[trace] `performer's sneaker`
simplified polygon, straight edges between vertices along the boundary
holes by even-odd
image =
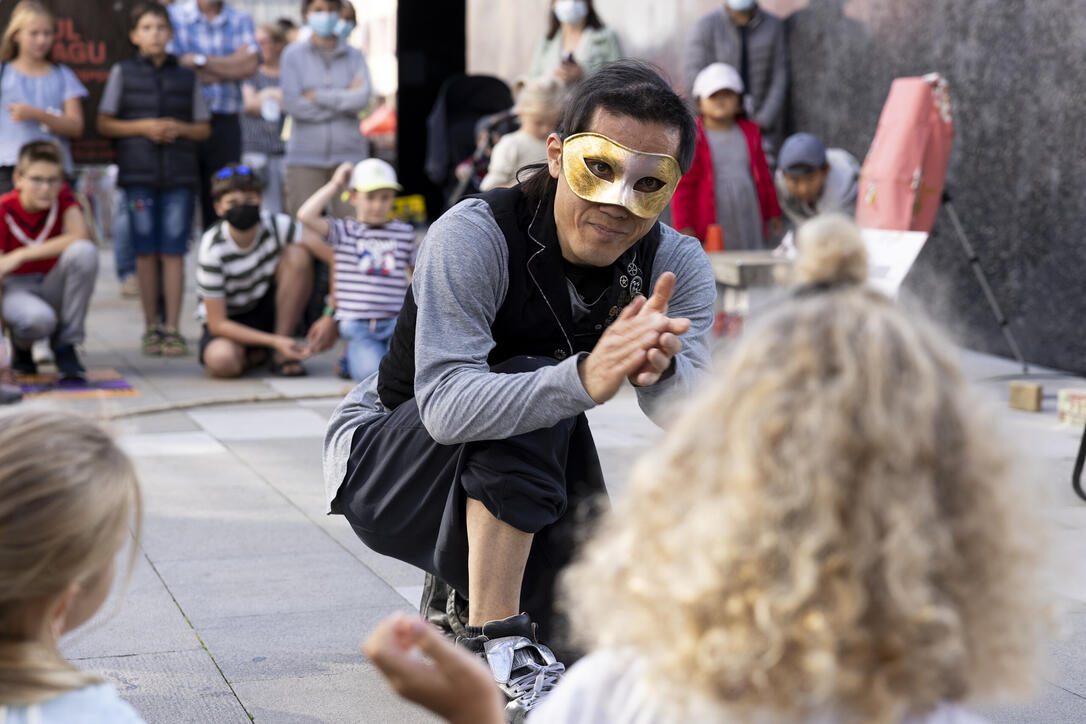
[[[485,623],[479,636],[458,638],[458,643],[481,656],[489,666],[497,684],[508,700],[505,711],[507,720],[513,724],[522,724],[530,713],[551,691],[561,678],[566,667],[558,662],[550,649],[537,641],[534,626],[525,612],[512,617]]]
[[[436,627],[447,637],[454,641],[466,635],[466,627],[468,619],[468,601],[442,580],[427,572],[424,581],[424,586],[420,604],[420,614]]]

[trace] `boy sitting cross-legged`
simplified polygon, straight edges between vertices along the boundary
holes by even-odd
[[[293,338],[311,289],[313,257],[331,260],[330,248],[313,235],[304,233],[299,224],[286,215],[261,213],[261,184],[248,166],[233,163],[218,171],[212,180],[211,191],[216,213],[222,218],[205,232],[200,243],[196,276],[198,303],[197,316],[205,325],[199,348],[199,359],[211,377],[233,378],[270,359],[271,371],[286,377],[307,374],[300,361],[331,346],[337,337],[333,318],[324,315],[312,325],[304,343]]]
[[[20,150],[14,174],[15,190],[0,197],[0,316],[10,333],[13,349],[11,368],[21,374],[35,374],[37,369],[31,353],[32,343],[45,337],[50,341],[61,380],[80,380],[85,378],[85,370],[76,353],[75,345],[83,342],[85,321],[96,280],[98,260],[97,248],[90,240],[81,208],[65,183],[62,151],[52,142],[36,141],[24,145]]]

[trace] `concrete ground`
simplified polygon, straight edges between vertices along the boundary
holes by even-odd
[[[138,466],[145,496],[143,535],[129,582],[118,589],[93,622],[64,641],[64,652],[81,667],[102,671],[149,722],[421,722],[433,719],[395,697],[359,652],[358,642],[384,615],[416,607],[423,577],[417,570],[366,550],[342,518],[326,516],[320,469],[321,439],[326,421],[347,384],[333,377],[333,354],[309,361],[310,377],[289,381],[260,374],[229,382],[207,380],[193,356],[177,360],[147,359],[139,354],[140,318],[135,300],[120,300],[110,261],[105,255],[90,320],[85,359],[89,366],[117,368],[140,392],[139,397],[103,400],[29,401],[100,416],[204,400],[276,395],[312,395],[311,399],[210,405],[117,419],[113,426]],[[1008,361],[963,352],[964,368],[995,400],[997,413],[1029,456],[1027,468],[1043,501],[1058,563],[1056,584],[1069,609],[1065,635],[1050,645],[1049,664],[1034,701],[985,711],[997,722],[1086,722],[1086,504],[1074,497],[1068,483],[1079,434],[1056,425],[1054,394],[1046,398],[1042,415],[1007,410],[1005,375],[1016,371]],[[618,494],[634,457],[660,435],[637,408],[632,391],[626,390],[615,400],[589,414],[610,486]],[[1045,378],[1046,390],[1086,385],[1086,380]],[[198,335],[189,294],[184,331],[193,344]]]

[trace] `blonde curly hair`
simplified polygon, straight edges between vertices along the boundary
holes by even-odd
[[[730,710],[799,718],[828,708],[849,721],[895,722],[947,702],[1026,687],[1032,678],[1042,606],[1037,577],[1038,546],[1015,494],[1010,454],[968,390],[950,347],[930,325],[909,316],[881,294],[865,286],[866,258],[858,230],[842,217],[809,223],[800,231],[796,294],[749,331],[711,387],[696,399],[657,450],[638,461],[628,491],[563,580],[567,608],[580,643],[590,648],[630,647],[646,661],[653,678],[672,690],[663,700],[678,701],[691,688]]]

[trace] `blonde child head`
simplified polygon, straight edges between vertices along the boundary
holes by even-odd
[[[58,636],[86,621],[103,602],[113,577],[113,560],[131,528],[138,542],[141,505],[139,489],[132,464],[107,433],[93,423],[70,414],[20,409],[0,414],[0,705],[29,705],[99,681],[94,677],[78,671],[62,658],[56,646]]]
[[[514,111],[520,119],[522,131],[543,141],[554,131],[563,107],[565,96],[565,86],[559,79],[552,77],[527,80],[521,86],[516,98]]]
[[[52,42],[56,29],[55,17],[45,5],[37,0],[20,0],[13,9],[7,26],[0,41],[0,62],[7,63],[18,57],[23,50],[23,45],[45,48],[43,58],[51,54]],[[24,31],[34,34],[35,38],[26,38],[22,37]]]
[[[693,690],[735,712],[775,712],[794,719],[831,709],[844,721],[889,723],[947,702],[1029,686],[1043,602],[1038,592],[1036,543],[1016,497],[1010,452],[968,390],[950,347],[931,326],[904,313],[891,300],[864,285],[867,258],[857,228],[842,218],[814,220],[800,229],[796,293],[749,330],[713,383],[669,432],[661,449],[639,461],[626,496],[564,579],[571,618],[588,648],[630,646],[649,664],[655,678],[677,692]]]

